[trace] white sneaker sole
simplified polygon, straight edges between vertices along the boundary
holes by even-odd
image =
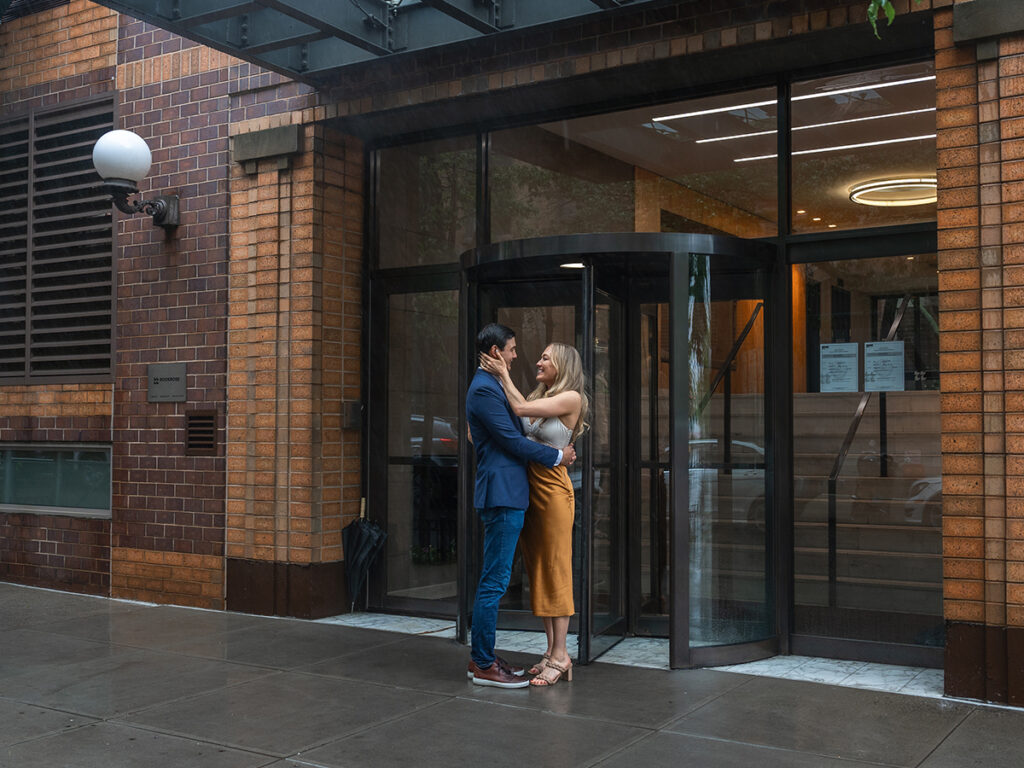
[[[529,680],[518,680],[513,683],[505,683],[479,678],[472,676],[472,682],[476,685],[503,688],[511,689],[520,688],[524,688],[529,686]]]

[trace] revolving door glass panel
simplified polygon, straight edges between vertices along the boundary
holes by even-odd
[[[768,558],[770,526],[767,512],[769,455],[766,424],[765,306],[767,277],[765,271],[723,269],[714,255],[690,254],[688,267],[689,293],[685,317],[688,377],[687,506],[689,529],[688,572],[688,614],[691,663],[700,658],[699,648],[760,642],[774,636],[773,588]]]

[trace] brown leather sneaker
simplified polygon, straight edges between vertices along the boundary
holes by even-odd
[[[497,661],[485,670],[480,668],[470,660],[469,669],[473,674],[472,679],[473,684],[477,685],[504,688],[522,688],[529,686],[529,681],[523,677],[517,677],[506,669]]]
[[[501,657],[496,657],[496,662],[502,666],[502,668],[509,672],[516,677],[522,677],[525,673],[525,669],[524,667],[511,664]]]
[[[523,677],[525,673],[525,668],[515,665],[513,665],[500,657],[496,657],[496,663],[500,665],[511,674],[516,677]],[[475,669],[477,668],[474,662],[471,659],[467,668],[467,678],[473,678]]]

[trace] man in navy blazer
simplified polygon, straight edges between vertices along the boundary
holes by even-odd
[[[484,553],[472,617],[472,647],[468,673],[475,684],[514,689],[528,685],[521,667],[512,666],[494,654],[494,644],[499,604],[508,587],[514,554],[529,501],[529,488],[526,465],[530,461],[549,466],[573,463],[576,453],[571,445],[563,451],[529,440],[524,435],[521,420],[514,413],[498,379],[478,367],[467,393],[466,412],[477,460],[474,505],[484,527]],[[514,331],[505,326],[493,323],[482,328],[477,337],[477,349],[481,353],[503,358],[509,367],[517,355]]]

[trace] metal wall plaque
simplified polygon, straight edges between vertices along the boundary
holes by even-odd
[[[186,363],[158,363],[148,365],[148,402],[186,402]]]

